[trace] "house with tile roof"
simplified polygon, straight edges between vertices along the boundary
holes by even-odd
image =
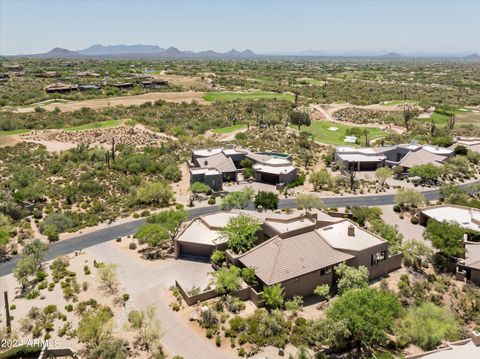
[[[236,265],[254,269],[259,283],[258,289],[278,283],[283,286],[287,297],[298,295],[305,296],[312,295],[317,285],[324,284],[335,286],[335,267],[342,263],[355,267],[364,266],[368,268],[371,280],[380,277],[401,267],[401,255],[391,256],[388,250],[388,242],[372,233],[360,227],[355,223],[340,216],[333,216],[321,211],[296,211],[290,214],[241,210],[234,210],[230,212],[219,212],[191,220],[175,240],[175,258],[207,258],[216,250],[226,251],[227,261]],[[235,254],[228,250],[228,244],[221,232],[232,218],[243,215],[257,219],[261,225],[255,247],[243,254]]]
[[[270,153],[254,153],[245,149],[239,149],[231,147],[224,148],[210,148],[193,150],[191,160],[189,164],[190,178],[190,183],[199,182],[205,183],[215,190],[221,190],[223,186],[223,182],[233,181],[234,182],[238,181],[239,175],[245,171],[241,166],[242,160],[249,159],[253,164],[252,168],[254,175],[255,181],[281,185],[287,184],[293,181],[297,178],[297,172],[296,168],[292,163],[291,158],[288,154]]]
[[[364,266],[368,269],[370,279],[375,279],[401,267],[401,255],[390,256],[388,249],[388,242],[347,219],[343,219],[300,234],[285,238],[278,236],[273,237],[242,255],[239,259],[242,266],[253,268],[262,287],[280,283],[284,289],[286,297],[290,298],[296,295],[307,296],[312,295],[318,285],[327,284],[331,287],[335,286],[335,267],[342,263],[355,267]]]

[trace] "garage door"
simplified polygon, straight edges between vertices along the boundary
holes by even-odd
[[[214,247],[212,246],[199,244],[187,243],[181,243],[180,246],[180,256],[210,258],[211,255],[214,249]]]
[[[269,183],[273,184],[277,184],[278,182],[278,178],[279,176],[275,174],[261,173],[261,182]]]
[[[360,170],[363,171],[372,171],[377,169],[377,162],[362,162],[360,165]]]

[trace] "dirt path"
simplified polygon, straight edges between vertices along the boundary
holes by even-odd
[[[203,99],[205,92],[187,91],[182,92],[155,92],[139,95],[87,100],[64,103],[51,103],[41,107],[48,111],[52,111],[56,108],[63,112],[68,112],[80,110],[82,107],[86,107],[94,109],[99,109],[121,105],[125,106],[138,105],[148,102],[153,102],[157,100],[164,100],[164,101],[177,103],[186,102],[190,103],[195,101],[201,104],[208,104],[208,102]],[[31,112],[35,111],[35,107],[20,107],[15,109],[15,111],[20,113]]]

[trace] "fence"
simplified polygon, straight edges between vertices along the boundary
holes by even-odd
[[[391,256],[384,260],[380,262],[375,266],[370,267],[370,279],[374,279],[385,275],[397,269],[401,268],[402,258],[403,257],[401,253]]]
[[[188,306],[194,305],[200,302],[215,298],[220,295],[220,294],[213,289],[200,293],[193,295],[188,294],[186,290],[175,280],[175,285],[179,290],[182,297]],[[257,292],[252,288],[249,285],[237,291],[232,293],[232,295],[240,299],[245,301],[250,300],[258,307],[261,303],[261,293]]]

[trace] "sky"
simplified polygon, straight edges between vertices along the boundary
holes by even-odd
[[[55,47],[77,50],[86,48],[97,43],[105,45],[126,44],[152,44],[164,47],[174,46],[182,50],[200,51],[204,50],[227,51],[233,48],[240,50],[248,48],[259,54],[295,52],[310,49],[328,51],[391,51],[403,53],[416,52],[467,53],[480,52],[480,0],[378,0],[374,1],[354,0],[311,0],[307,1],[281,0],[180,0],[174,1],[144,0],[0,0],[0,55],[43,53]]]

